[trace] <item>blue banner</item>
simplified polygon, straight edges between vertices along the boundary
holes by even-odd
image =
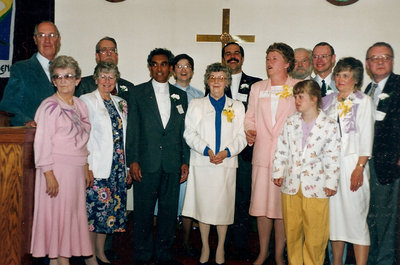
[[[0,0],[0,78],[9,77],[10,73],[9,71],[12,63],[13,51],[14,24],[15,14],[15,0]]]

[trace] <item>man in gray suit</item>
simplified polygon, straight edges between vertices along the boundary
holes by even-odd
[[[95,51],[96,63],[103,62],[111,62],[117,65],[118,63],[118,55],[117,44],[114,38],[110,37],[104,37],[100,39],[96,45]],[[97,85],[92,75],[82,78],[80,83],[76,89],[74,95],[78,97],[83,94],[89,93],[97,89]],[[117,95],[127,100],[128,98],[128,91],[133,88],[133,84],[127,80],[121,78],[117,80],[116,88],[112,92],[112,94]]]
[[[61,37],[57,28],[51,21],[43,21],[35,26],[33,38],[38,49],[38,53],[36,53],[29,59],[13,64],[10,70],[10,78],[5,89],[2,101],[0,103],[0,109],[14,114],[14,117],[11,118],[11,125],[16,126],[27,126],[32,127],[36,126],[34,119],[35,113],[42,100],[54,94],[55,89],[51,81],[49,70],[49,62],[54,59],[60,47]]]
[[[321,43],[316,44],[314,48],[312,53],[313,63],[313,68],[316,75],[314,79],[320,85],[321,89],[321,93],[322,97],[323,97],[333,92],[337,92],[337,87],[336,89],[334,77],[332,77],[332,70],[335,65],[335,61],[336,57],[335,52],[332,46],[328,43],[324,42],[319,42]]]
[[[155,247],[155,258],[158,264],[181,264],[172,258],[171,249],[175,234],[176,221],[179,191],[179,184],[187,179],[188,173],[189,149],[183,138],[185,116],[187,108],[187,97],[185,92],[168,83],[172,65],[173,55],[169,50],[158,48],[150,53],[147,60],[150,73],[152,80],[134,87],[129,93],[129,108],[127,134],[127,159],[134,182],[134,260],[135,264],[149,264],[153,254],[153,216],[155,204],[158,198],[157,233]]]

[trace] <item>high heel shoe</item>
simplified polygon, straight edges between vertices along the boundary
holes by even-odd
[[[97,263],[100,265],[113,265],[113,264],[109,262],[110,263],[104,262],[101,260],[96,256]]]

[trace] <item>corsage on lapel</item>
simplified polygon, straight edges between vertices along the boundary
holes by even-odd
[[[123,85],[119,86],[119,87],[121,94],[123,92],[127,92],[128,90],[127,86]]]
[[[170,96],[173,102],[176,103],[180,100],[180,96],[177,94],[173,94]],[[179,114],[183,114],[184,112],[184,110],[181,104],[177,105],[176,106],[177,110]]]
[[[283,91],[281,92],[276,93],[275,95],[280,96],[280,98],[284,98],[284,99],[289,97],[292,96],[293,96],[293,87],[289,87],[289,85],[284,85],[283,87]]]
[[[339,117],[343,117],[347,115],[346,114],[350,112],[353,104],[353,102],[352,100],[348,98],[347,99],[341,98],[343,99],[339,102],[338,109],[341,110]]]
[[[380,101],[384,101],[386,99],[390,97],[390,95],[386,93],[380,93],[378,96],[378,97]]]
[[[232,104],[227,107],[229,108],[224,108],[222,114],[227,117],[227,121],[229,122],[233,122],[232,121],[235,116],[234,111],[232,107],[233,103]]]
[[[118,102],[118,104],[119,110],[120,110],[124,117],[125,118],[127,117],[128,109],[127,102],[124,100],[122,100]]]
[[[243,83],[240,87],[240,91],[241,90],[244,92],[248,90],[249,89],[249,85],[247,83]]]

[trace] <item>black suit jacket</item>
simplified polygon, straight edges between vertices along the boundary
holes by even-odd
[[[129,98],[128,103],[129,109],[128,113],[127,140],[127,159],[128,163],[139,162],[142,172],[153,173],[161,169],[169,173],[180,172],[181,164],[189,164],[189,149],[183,137],[184,127],[184,123],[187,107],[187,98],[186,93],[173,85],[169,84],[169,88],[170,96],[174,94],[179,95],[179,100],[175,100],[171,98],[171,109],[169,121],[164,130],[151,80],[150,81],[134,87],[129,93]],[[181,107],[184,113],[178,112]]]
[[[94,79],[92,74],[91,76],[87,76],[82,78],[80,83],[76,89],[74,94],[77,98],[78,97],[84,94],[90,93],[97,89],[97,86]],[[128,100],[128,91],[134,88],[134,84],[124,79],[120,78],[117,83],[117,89],[118,93],[117,94],[118,96],[124,98],[122,99]]]
[[[375,167],[375,170],[378,181],[382,184],[386,184],[391,183],[400,177],[400,168],[397,164],[400,157],[400,143],[399,145],[400,137],[400,75],[396,75],[391,73],[386,83],[382,93],[386,93],[389,97],[378,102],[377,110],[386,113],[384,119],[380,121],[376,120],[375,123],[375,132],[373,148],[373,159]],[[371,82],[366,88],[365,93],[369,94],[371,86]]]
[[[247,100],[246,102],[242,102],[244,105],[247,112],[248,99],[251,89],[252,84],[256,82],[261,81],[262,79],[255,77],[249,76],[242,72],[242,74],[239,86],[239,93],[242,94],[246,94],[247,96]],[[253,146],[249,146],[247,145],[242,151],[240,154],[243,160],[247,161],[251,161],[252,160]],[[225,93],[228,97],[232,98],[232,94],[230,89]],[[248,88],[242,85],[247,84]]]

